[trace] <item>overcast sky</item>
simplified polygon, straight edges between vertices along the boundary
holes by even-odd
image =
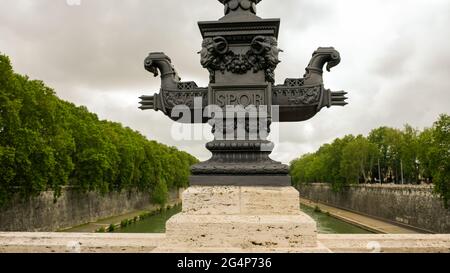
[[[272,158],[286,163],[304,153],[315,151],[320,145],[347,134],[366,134],[372,129],[383,125],[401,128],[406,123],[419,128],[430,126],[440,113],[450,113],[450,35],[450,0],[264,0],[258,6],[258,16],[265,18],[281,18],[279,45],[284,51],[276,73],[276,83],[282,83],[286,77],[301,77],[313,51],[320,46],[333,46],[341,52],[342,63],[324,76],[326,88],[349,91],[349,105],[343,108],[325,109],[308,122],[280,124],[280,139]],[[209,158],[209,152],[203,147],[207,140],[178,142],[171,137],[172,122],[160,112],[147,111],[143,112],[138,109],[139,96],[145,94],[151,95],[159,90],[160,80],[155,78],[143,69],[143,60],[151,51],[163,51],[170,56],[183,81],[196,81],[199,86],[208,86],[208,72],[200,66],[198,52],[202,39],[196,22],[202,20],[215,20],[223,16],[223,6],[215,0],[0,0],[0,52],[9,55],[17,72],[44,81],[55,90],[58,96],[79,105],[85,105],[101,118],[119,122],[143,133],[147,137],[189,152],[203,160]],[[198,125],[194,130],[203,130]]]

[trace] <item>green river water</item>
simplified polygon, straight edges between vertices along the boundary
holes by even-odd
[[[371,232],[345,222],[328,215],[321,212],[318,212],[311,208],[302,205],[301,208],[304,212],[311,216],[318,224],[318,229],[319,233],[330,234],[356,234],[371,233]],[[181,211],[181,206],[176,206],[176,207],[146,218],[143,220],[117,230],[114,232],[125,233],[165,233],[165,224],[168,219]]]

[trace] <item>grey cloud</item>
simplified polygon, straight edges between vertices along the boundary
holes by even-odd
[[[214,5],[200,4],[205,1],[192,1],[187,5],[174,0],[158,1],[132,1],[104,0],[82,1],[80,6],[68,6],[64,0],[52,1],[37,1],[28,9],[2,14],[1,25],[13,27],[11,41],[23,46],[26,50],[16,62],[19,67],[28,70],[36,70],[45,67],[38,75],[47,81],[100,88],[118,89],[129,88],[145,85],[148,75],[142,68],[143,60],[149,51],[166,51],[173,59],[179,70],[185,70],[198,77],[204,74],[198,64],[200,59],[192,53],[200,48],[201,39],[200,35],[190,35],[197,32],[196,21],[202,11],[214,10]],[[8,1],[9,10],[14,9],[15,1]],[[191,8],[196,3],[196,9]],[[215,8],[221,8],[216,4]]]
[[[279,144],[271,157],[286,163],[303,153],[314,151],[322,144],[347,134],[366,134],[373,128],[383,125],[401,127],[406,123],[419,127],[430,126],[440,113],[449,112],[450,91],[450,42],[448,34],[450,3],[444,0],[413,0],[403,1],[373,0],[320,0],[310,1],[288,0],[264,0],[258,6],[258,15],[264,18],[282,17],[279,46],[286,51],[281,55],[282,61],[277,70],[276,81],[281,82],[287,77],[301,77],[312,53],[319,46],[335,46],[341,53],[343,59],[341,64],[325,75],[326,87],[336,90],[343,89],[349,92],[350,104],[344,108],[325,109],[309,122],[282,124]],[[210,154],[204,147],[205,140],[176,142],[171,135],[172,122],[160,113],[144,112],[137,109],[139,95],[157,92],[160,81],[143,70],[143,60],[150,51],[164,51],[169,55],[183,80],[194,80],[201,86],[207,85],[208,73],[200,66],[198,52],[202,40],[197,25],[199,20],[215,20],[224,15],[222,6],[217,0],[164,0],[81,0],[81,6],[68,6],[65,0],[0,0],[0,52],[10,55],[17,72],[43,80],[54,88],[59,96],[75,103],[85,105],[102,118],[120,122],[142,133],[148,137],[190,152],[202,159],[208,158]]]

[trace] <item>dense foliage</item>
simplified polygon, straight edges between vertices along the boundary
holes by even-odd
[[[367,137],[349,135],[335,140],[330,144],[323,145],[317,152],[305,155],[291,162],[291,173],[294,184],[314,182],[330,182],[334,190],[338,191],[348,184],[357,183],[419,183],[423,182],[434,183],[436,191],[443,199],[447,207],[450,200],[450,116],[443,113],[431,128],[419,131],[408,125],[402,130],[385,127],[373,129]]]
[[[0,55],[0,206],[17,193],[23,198],[33,197],[46,190],[55,190],[55,199],[60,194],[62,186],[71,186],[84,192],[91,191],[106,193],[113,191],[134,190],[150,192],[156,201],[164,204],[169,188],[182,187],[188,185],[189,167],[198,160],[188,154],[147,139],[139,133],[112,122],[99,120],[95,114],[91,113],[84,107],[77,107],[73,104],[59,99],[52,90],[41,82],[14,73],[9,60],[6,56]]]

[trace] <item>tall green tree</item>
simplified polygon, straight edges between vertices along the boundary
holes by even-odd
[[[148,192],[159,202],[164,202],[167,198],[168,190],[177,187],[182,187],[188,185],[189,167],[198,160],[188,154],[147,139],[139,133],[116,123],[100,120],[84,106],[78,107],[71,103],[59,99],[53,90],[40,81],[31,80],[14,72],[8,57],[0,54],[0,207],[17,194],[26,199],[47,190],[53,190],[57,199],[63,186],[72,186],[82,192],[93,191],[102,193],[138,190]]]
[[[428,153],[433,180],[436,191],[440,194],[447,208],[450,202],[450,115],[443,114],[434,124],[432,134],[432,139],[431,146]]]
[[[400,155],[402,142],[402,135],[400,130],[392,128],[386,127],[381,127],[371,131],[368,136],[368,140],[376,146],[378,151],[379,156],[377,160],[377,166],[374,165],[373,173],[377,173],[382,181],[393,182],[398,182],[400,177],[401,161]],[[381,170],[381,174],[378,174],[378,169]]]
[[[405,125],[405,127],[402,133],[402,137],[400,150],[401,164],[402,169],[405,183],[418,183],[420,175],[419,162],[419,151],[420,147],[419,138],[419,134],[420,132],[409,125]]]
[[[306,154],[291,162],[290,171],[294,184],[321,182],[330,183],[333,189],[339,191],[349,184],[361,182],[372,182],[381,175],[383,181],[399,183],[402,181],[406,183],[434,182],[435,190],[442,198],[446,206],[450,206],[450,115],[442,114],[432,127],[420,131],[408,125],[402,130],[386,127],[382,127],[372,130],[367,138],[361,135],[354,137],[350,135],[343,138],[338,138],[330,144],[324,144],[314,153]]]
[[[375,162],[378,157],[378,151],[376,145],[367,140],[366,138],[361,135],[359,135],[345,146],[345,147],[342,151],[342,158],[340,166],[341,174],[349,183],[357,183],[361,182],[364,183],[369,181],[372,174],[373,167]]]

